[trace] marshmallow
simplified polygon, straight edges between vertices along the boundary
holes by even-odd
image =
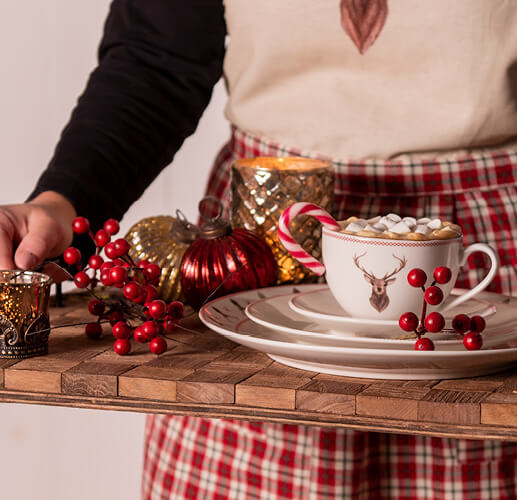
[[[365,227],[362,225],[357,223],[357,221],[354,221],[346,227],[346,231],[354,233],[361,231]]]
[[[364,227],[364,231],[368,231],[376,233],[380,233],[380,232],[384,231],[384,227],[383,229],[378,229],[373,226],[369,224],[368,224]]]
[[[405,234],[411,232],[411,229],[405,222],[401,221],[396,224],[390,228],[390,232],[397,234]]]
[[[425,217],[417,219],[416,223],[419,224],[426,224],[430,222],[431,220],[431,219],[427,217]]]
[[[427,223],[427,225],[428,227],[433,230],[439,229],[442,227],[442,223],[440,219],[434,219]]]
[[[381,216],[378,216],[368,219],[368,223],[372,225],[376,224],[377,223],[381,220]]]
[[[376,222],[378,223],[373,224],[373,228],[381,232],[385,231],[387,228],[388,227],[384,224],[380,222]]]
[[[416,233],[427,235],[431,233],[431,229],[425,224],[419,224],[414,231]]]
[[[412,227],[416,226],[417,223],[415,218],[411,217],[405,217],[401,220],[405,223],[410,227]]]
[[[386,217],[390,219],[395,222],[399,222],[401,221],[401,217],[397,214],[391,213],[386,216]]]
[[[396,221],[394,221],[386,216],[385,216],[380,219],[379,223],[384,224],[386,227],[388,229],[395,225],[396,223]]]

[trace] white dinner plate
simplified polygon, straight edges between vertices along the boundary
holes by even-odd
[[[397,320],[378,320],[358,318],[349,316],[339,305],[326,285],[319,285],[321,287],[291,295],[288,306],[297,313],[315,322],[336,333],[362,335],[378,338],[384,337],[391,338],[400,336],[401,331]],[[443,314],[448,324],[456,314],[462,313],[470,315],[480,315],[486,318],[495,315],[497,308],[490,301],[475,297]],[[465,291],[454,289],[445,304]],[[445,338],[444,334],[440,334],[439,338]],[[419,315],[421,311],[412,311]]]
[[[318,372],[355,377],[413,380],[471,377],[500,371],[508,368],[517,362],[517,341],[509,342],[495,348],[483,349],[478,351],[454,350],[419,351],[400,349],[383,349],[342,347],[328,344],[329,339],[303,344],[285,340],[282,333],[257,324],[247,318],[244,312],[247,305],[258,300],[277,295],[293,293],[296,289],[303,290],[305,286],[282,286],[242,292],[219,298],[202,307],[199,314],[200,319],[206,326],[237,343],[265,353],[278,362],[294,367]],[[503,301],[504,297],[491,294],[482,294],[489,295],[494,303]],[[510,305],[514,308],[517,301],[511,300]]]
[[[304,287],[303,292],[299,288],[295,288],[293,293],[266,297],[250,304],[245,309],[245,313],[252,321],[283,334],[284,340],[300,343],[310,343],[315,338],[326,338],[330,340],[329,345],[386,349],[414,349],[415,338],[404,339],[400,338],[408,335],[396,324],[388,327],[384,326],[370,325],[366,326],[351,324],[344,325],[327,322],[322,323],[300,314],[291,308],[289,304],[297,294],[311,296],[312,292],[321,290],[322,285],[312,285]],[[483,334],[485,347],[501,344],[517,336],[517,316],[515,307],[501,304],[497,314],[487,319],[487,326]],[[435,349],[464,349],[462,336],[451,332],[445,333],[440,332],[435,334],[425,334],[435,342]]]

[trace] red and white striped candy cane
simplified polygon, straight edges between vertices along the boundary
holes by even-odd
[[[305,202],[299,202],[292,205],[283,212],[279,219],[278,232],[279,238],[283,245],[291,255],[297,259],[297,260],[316,274],[322,276],[325,272],[325,266],[320,262],[304,250],[301,245],[296,242],[292,236],[290,230],[290,222],[298,215],[306,215],[314,217],[326,227],[332,230],[339,230],[340,227],[334,218],[326,211],[320,207],[314,204]]]

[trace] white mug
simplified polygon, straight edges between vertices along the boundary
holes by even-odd
[[[401,314],[411,311],[419,316],[423,302],[423,291],[410,286],[407,280],[407,273],[416,267],[424,270],[427,276],[426,288],[432,284],[434,268],[444,265],[452,270],[452,278],[446,285],[438,285],[442,290],[445,298],[450,294],[460,269],[469,255],[475,252],[483,252],[490,258],[491,266],[487,276],[474,287],[451,301],[429,309],[444,312],[470,299],[487,287],[497,272],[500,263],[497,254],[489,245],[477,243],[464,247],[461,238],[426,240],[410,240],[363,237],[340,232],[341,226],[326,212],[316,205],[301,202],[293,205],[283,212],[279,222],[279,238],[291,254],[319,275],[324,273],[331,292],[348,316],[369,319],[398,320]],[[289,221],[298,214],[312,215],[322,222],[322,248],[323,264],[305,252],[295,241],[289,231]]]

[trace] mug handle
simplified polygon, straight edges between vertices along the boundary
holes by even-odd
[[[491,266],[489,271],[485,278],[473,288],[459,296],[445,307],[441,310],[444,312],[470,299],[485,289],[495,277],[499,267],[499,258],[497,253],[493,248],[486,244],[480,243],[474,243],[465,248],[463,257],[460,266],[464,265],[469,255],[475,252],[481,252],[486,254],[490,258]]]
[[[302,264],[319,276],[325,274],[325,266],[302,248],[302,246],[295,241],[290,231],[290,222],[298,215],[308,215],[314,217],[326,227],[335,231],[342,229],[335,219],[326,211],[320,207],[314,204],[305,202],[299,202],[292,205],[283,212],[279,218],[278,231],[279,239],[288,252]]]

